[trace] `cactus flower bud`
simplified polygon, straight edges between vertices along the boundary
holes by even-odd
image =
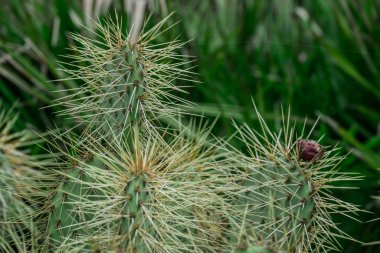
[[[299,141],[297,145],[300,158],[305,161],[317,161],[321,159],[324,153],[323,148],[320,144],[315,141],[311,140],[304,139]]]

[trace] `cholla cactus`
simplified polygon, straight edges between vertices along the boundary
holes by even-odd
[[[45,252],[225,252],[231,250],[239,252],[276,252],[280,253],[323,252],[337,248],[336,236],[348,237],[331,221],[330,214],[343,209],[342,214],[356,213],[358,209],[331,196],[327,190],[334,187],[330,183],[351,178],[338,173],[337,167],[342,158],[335,155],[335,149],[324,151],[317,142],[301,141],[302,135],[297,137],[287,119],[280,134],[270,132],[262,117],[258,114],[263,133],[259,134],[247,126],[238,129],[242,141],[247,144],[249,155],[207,140],[204,128],[197,133],[196,141],[186,137],[184,130],[174,134],[171,130],[156,128],[156,119],[175,116],[179,109],[177,102],[185,102],[171,94],[167,90],[182,90],[172,84],[175,79],[188,79],[189,71],[180,69],[186,62],[174,52],[182,45],[176,41],[155,47],[147,44],[159,34],[167,18],[133,42],[123,31],[119,23],[112,23],[110,19],[104,24],[99,23],[95,26],[100,33],[94,39],[74,34],[73,39],[81,46],[73,47],[76,56],[69,57],[75,70],[64,69],[72,78],[83,80],[84,86],[77,90],[67,92],[71,94],[57,102],[67,108],[62,113],[78,119],[87,126],[85,133],[77,138],[71,132],[55,136],[53,148],[61,153],[57,158],[57,167],[48,169],[38,181],[42,184],[41,191],[45,192],[46,200],[42,208],[35,215],[44,238],[40,251]]]
[[[309,138],[311,132],[304,137],[304,128],[300,136],[295,133],[295,126],[290,126],[289,117],[283,120],[283,126],[280,132],[276,134],[270,131],[264,120],[255,107],[262,132],[257,132],[246,125],[238,129],[240,138],[247,146],[249,155],[236,155],[237,159],[245,165],[246,178],[244,182],[245,189],[244,194],[239,201],[241,217],[238,223],[239,231],[238,246],[239,252],[267,252],[260,249],[266,245],[268,252],[326,252],[330,250],[339,248],[337,237],[351,238],[340,230],[332,220],[330,215],[338,212],[349,217],[359,212],[358,208],[342,201],[331,195],[329,189],[338,188],[332,184],[338,181],[353,180],[357,177],[339,172],[339,164],[344,159],[337,154],[337,148],[323,150],[321,145],[314,141],[309,141],[301,138]]]

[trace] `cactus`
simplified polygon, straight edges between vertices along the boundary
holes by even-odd
[[[178,131],[162,127],[158,119],[168,118],[180,121],[182,107],[192,104],[175,96],[169,91],[183,91],[173,83],[177,79],[189,79],[190,71],[180,69],[187,62],[175,51],[183,44],[177,41],[153,47],[148,43],[160,34],[167,18],[134,41],[122,31],[121,24],[110,19],[96,24],[99,34],[71,36],[78,46],[73,46],[74,56],[67,57],[72,61],[64,69],[72,79],[80,79],[84,85],[77,90],[66,91],[68,95],[56,101],[65,108],[60,114],[69,116],[85,126],[85,130],[79,137],[71,131],[59,133],[55,131],[50,140],[50,151],[56,156],[56,163],[37,170],[31,179],[18,180],[26,186],[32,185],[38,192],[21,191],[17,194],[35,202],[44,197],[41,206],[32,202],[22,208],[29,209],[38,229],[37,234],[31,233],[31,237],[39,239],[38,252],[204,252],[277,253],[323,252],[338,248],[336,237],[347,237],[331,220],[330,214],[342,209],[342,214],[349,215],[360,211],[354,206],[343,202],[330,195],[327,190],[334,187],[333,182],[353,178],[346,175],[340,175],[337,168],[342,158],[335,154],[336,149],[324,150],[318,142],[310,141],[302,135],[297,137],[287,118],[280,134],[272,133],[261,116],[256,110],[263,133],[256,132],[246,125],[241,128],[237,126],[239,138],[247,145],[248,154],[236,150],[223,141],[210,138],[210,128],[201,127],[196,132],[196,138],[190,138],[185,134],[191,129],[180,125]],[[34,238],[28,244],[36,244]],[[7,179],[1,184],[10,184]]]
[[[283,127],[279,134],[271,132],[264,120],[255,107],[262,132],[256,132],[246,125],[238,129],[240,139],[246,144],[249,155],[242,154],[236,156],[239,161],[245,161],[246,180],[244,180],[245,194],[239,199],[240,211],[242,217],[239,229],[244,232],[244,236],[240,238],[239,252],[260,252],[259,245],[268,246],[268,252],[325,252],[331,249],[338,250],[337,237],[351,238],[335,225],[331,218],[330,214],[340,212],[346,216],[355,215],[359,209],[332,196],[328,190],[335,187],[333,183],[339,181],[356,179],[351,175],[340,173],[338,166],[343,158],[338,155],[336,148],[324,151],[321,145],[314,141],[302,140],[303,134],[296,136],[295,128],[290,125],[289,117],[283,120]]]

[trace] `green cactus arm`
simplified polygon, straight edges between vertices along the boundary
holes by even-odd
[[[122,211],[122,221],[120,227],[119,234],[125,237],[120,244],[120,248],[124,249],[128,249],[128,244],[131,240],[131,238],[134,238],[137,230],[142,222],[143,216],[142,212],[140,208],[147,200],[148,193],[144,191],[145,184],[147,180],[144,175],[138,174],[127,184],[124,190],[128,201],[124,203],[124,207]]]
[[[272,132],[255,106],[262,132],[258,132],[245,125],[241,127],[236,125],[239,137],[247,146],[248,154],[234,154],[235,159],[241,164],[246,174],[242,184],[244,189],[237,202],[237,212],[241,215],[235,215],[237,225],[239,232],[250,245],[263,245],[270,248],[279,249],[288,252],[311,252],[326,251],[339,248],[335,243],[335,236],[344,237],[348,239],[353,239],[339,229],[332,220],[330,214],[340,210],[346,215],[354,219],[354,215],[361,210],[358,207],[335,198],[328,193],[328,189],[333,182],[347,180],[358,180],[357,176],[338,173],[340,163],[344,158],[337,155],[337,148],[327,149],[322,153],[314,152],[323,150],[318,142],[302,140],[302,147],[309,144],[314,150],[305,151],[299,149],[302,136],[296,137],[295,128],[290,125],[289,118],[283,118],[283,129],[278,133]],[[238,235],[234,241],[241,241],[242,237]]]
[[[46,216],[46,225],[42,226],[43,235],[43,239],[48,249],[52,250],[56,250],[64,248],[66,244],[72,244],[74,247],[82,244],[79,238],[81,234],[93,233],[94,231],[85,226],[86,222],[91,221],[94,217],[89,213],[83,212],[82,204],[93,198],[98,199],[102,198],[101,192],[90,185],[95,182],[82,168],[84,165],[105,168],[105,165],[96,157],[89,152],[83,152],[82,146],[76,146],[74,154],[70,154],[74,151],[67,151],[66,157],[70,157],[69,159],[57,164],[59,168],[54,170],[47,168],[47,174],[41,176],[40,180],[46,180],[45,185],[49,185],[50,190],[45,200],[45,204],[42,209],[36,212],[35,217]],[[61,136],[56,133],[55,143],[61,143],[73,142],[74,135]],[[62,151],[58,159],[65,159]],[[46,191],[46,187],[42,187],[41,191]],[[93,247],[84,247],[88,249]]]
[[[68,96],[59,99],[55,102],[63,107],[62,114],[79,120],[92,128],[92,132],[99,132],[100,137],[108,136],[111,131],[120,137],[130,126],[132,122],[145,127],[154,126],[157,119],[170,117],[174,117],[184,107],[193,104],[174,95],[172,91],[183,92],[182,87],[174,85],[174,81],[183,79],[190,80],[192,72],[183,68],[188,61],[188,56],[179,55],[176,51],[181,47],[183,43],[175,41],[154,46],[150,45],[151,41],[161,34],[165,23],[171,17],[169,15],[152,28],[143,33],[137,40],[132,40],[129,33],[123,30],[119,21],[115,22],[110,18],[103,22],[96,23],[97,34],[93,34],[97,39],[77,34],[71,35],[77,46],[73,46],[73,55],[67,58],[73,61],[62,68],[73,79],[79,79],[85,83],[79,90],[67,90]]]

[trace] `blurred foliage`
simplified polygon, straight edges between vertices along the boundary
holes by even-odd
[[[182,53],[195,56],[194,71],[200,74],[195,77],[200,83],[191,88],[186,98],[199,104],[190,111],[212,117],[220,117],[214,131],[217,136],[231,135],[234,131],[230,119],[256,125],[252,104],[252,98],[261,112],[276,128],[281,122],[281,106],[291,107],[293,118],[301,122],[305,120],[311,126],[319,116],[320,121],[313,137],[317,139],[324,135],[323,144],[328,145],[340,145],[352,153],[341,167],[346,171],[360,173],[365,179],[350,185],[361,189],[335,192],[338,196],[361,206],[371,212],[360,215],[362,221],[380,218],[380,203],[372,198],[380,193],[380,110],[380,1],[372,0],[361,1],[349,0],[323,1],[281,0],[272,1],[258,0],[204,0],[200,1],[168,0],[148,0],[146,12],[152,12],[152,23],[175,10],[171,25],[180,20],[174,30],[164,34],[157,43],[168,41],[181,33],[180,39],[189,42]],[[118,14],[130,23],[133,16],[133,0],[120,1],[28,0],[4,0],[0,12],[0,94],[5,106],[9,107],[17,100],[20,108],[20,118],[16,128],[21,129],[26,126],[42,130],[59,126],[72,126],[71,122],[55,115],[54,99],[62,96],[61,89],[75,89],[81,83],[66,79],[63,73],[59,71],[59,61],[65,61],[64,55],[69,53],[70,32],[86,33],[83,25],[92,29],[92,18]],[[380,222],[363,223],[341,220],[343,229],[357,240],[368,242],[380,240]],[[363,246],[358,243],[341,241],[344,252],[379,252],[380,245]]]

